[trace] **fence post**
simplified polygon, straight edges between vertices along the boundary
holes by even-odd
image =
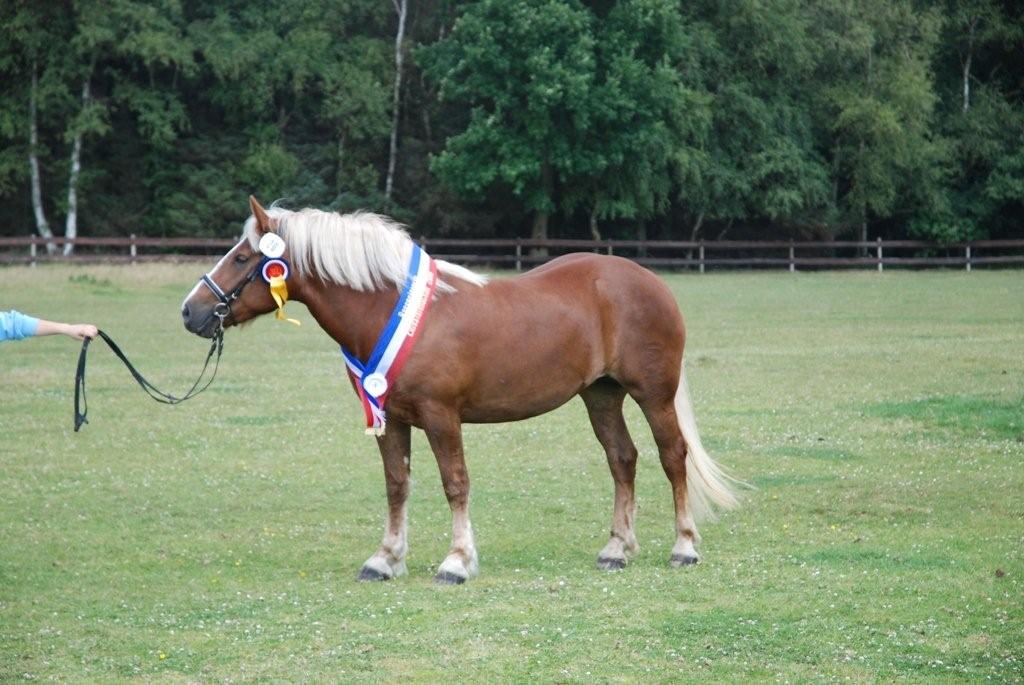
[[[970,272],[972,267],[971,262],[972,256],[971,245],[967,244],[965,249],[965,253],[966,271]]]
[[[37,254],[37,246],[33,236],[30,236],[31,241],[30,244],[30,266],[34,268],[37,264],[36,260]]]
[[[883,261],[883,249],[881,236],[876,238],[877,250],[877,261],[878,259],[877,269],[880,273],[884,270]]]
[[[704,242],[705,241],[701,240],[699,246],[699,273],[705,273],[705,249]]]
[[[136,234],[130,234],[130,260],[133,265],[136,261],[137,253],[137,247],[135,242],[136,238]]]
[[[607,242],[607,254],[609,255],[613,255],[613,247],[610,238]]]
[[[522,259],[522,247],[519,238],[516,238],[515,245],[515,268],[518,273],[522,270],[521,257]]]
[[[795,271],[795,251],[794,242],[791,238],[789,249],[789,271],[794,274]]]

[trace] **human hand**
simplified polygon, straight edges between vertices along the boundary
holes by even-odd
[[[77,340],[83,340],[86,338],[92,339],[98,335],[98,330],[95,325],[87,324],[68,324],[66,334],[67,335]]]

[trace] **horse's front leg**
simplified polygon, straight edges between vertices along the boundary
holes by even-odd
[[[364,564],[358,576],[359,580],[367,581],[391,579],[406,574],[407,532],[407,519],[406,506],[409,490],[410,456],[410,425],[390,420],[384,435],[377,438],[378,446],[382,457],[385,475],[388,506],[388,514],[385,532],[380,548]]]
[[[478,574],[478,561],[468,509],[469,490],[470,484],[464,458],[460,419],[452,412],[444,412],[425,422],[424,428],[438,464],[444,490],[452,512],[453,531],[450,551],[439,567],[434,580],[441,584],[461,584]]]

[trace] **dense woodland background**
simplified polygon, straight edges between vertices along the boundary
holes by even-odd
[[[236,235],[251,191],[263,200],[344,210],[366,208],[390,213],[409,223],[414,235],[693,238],[925,237],[943,241],[1024,235],[1024,8],[1014,1],[914,2],[899,0],[638,0],[583,2],[572,0],[150,0],[0,0],[0,235]]]

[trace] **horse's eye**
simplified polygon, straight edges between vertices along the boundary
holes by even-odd
[[[235,257],[235,264],[243,264],[247,262],[249,258],[249,255],[240,254]]]

